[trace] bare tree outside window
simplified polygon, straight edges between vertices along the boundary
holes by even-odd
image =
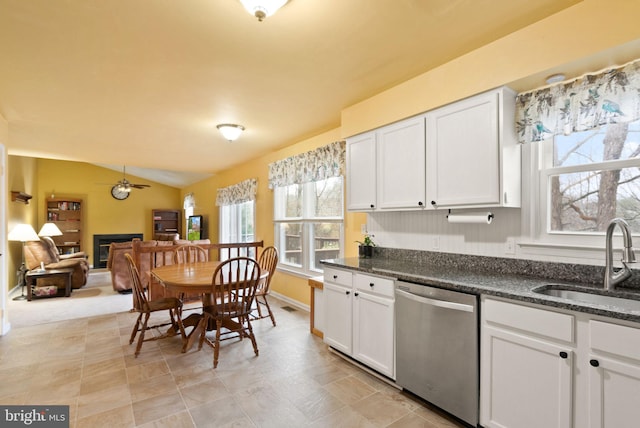
[[[574,133],[567,136],[556,136],[553,142],[553,160],[548,169],[550,198],[549,209],[549,220],[550,232],[572,232],[599,233],[604,232],[611,219],[621,217],[626,219],[634,232],[640,232],[640,121],[634,122],[609,124],[593,130]]]

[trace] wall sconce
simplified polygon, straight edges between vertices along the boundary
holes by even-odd
[[[231,142],[235,141],[245,129],[243,126],[235,124],[220,124],[216,127],[222,134],[224,138]]]

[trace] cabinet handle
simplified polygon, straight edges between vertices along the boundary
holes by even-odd
[[[419,201],[418,204],[418,206],[423,206],[423,202],[421,201]]]
[[[589,363],[590,363],[590,365],[594,367],[598,367],[599,365],[599,361],[595,359],[591,359]]]
[[[436,205],[436,201],[433,201],[432,199],[431,204],[431,205],[435,206]]]
[[[371,204],[370,207],[371,208],[373,209],[374,208],[374,204]]]
[[[338,275],[333,275],[333,278],[334,280],[338,278]]]
[[[354,296],[358,297],[356,296],[359,296],[359,294],[360,293],[356,292],[355,291]]]
[[[346,291],[346,295],[349,295],[350,293],[350,291]]]
[[[370,283],[369,285],[370,287],[374,287],[375,284],[374,283]]]
[[[560,357],[564,359],[568,358],[568,353],[563,351],[562,350],[559,354]]]

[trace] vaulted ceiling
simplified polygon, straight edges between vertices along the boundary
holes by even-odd
[[[215,172],[339,126],[340,110],[579,2],[569,0],[292,0],[275,15],[260,23],[246,12],[238,0],[0,0],[0,114],[9,122],[9,154],[128,166],[192,173],[191,179]],[[214,126],[227,122],[243,124],[247,129],[235,144],[224,140]]]

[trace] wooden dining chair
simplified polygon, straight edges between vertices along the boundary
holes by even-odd
[[[204,248],[195,244],[191,243],[180,245],[173,250],[173,264],[183,264],[188,263],[205,262],[209,260],[209,252]],[[179,297],[181,301],[189,300],[190,301],[200,299],[202,296],[185,295],[185,293],[180,293]],[[198,308],[189,308],[189,310],[196,309]]]
[[[127,253],[125,256],[132,286],[132,290],[134,309],[139,313],[130,338],[131,345],[139,331],[138,341],[136,346],[135,357],[139,355],[143,342],[148,341],[156,340],[172,336],[178,331],[181,334],[183,341],[187,339],[181,319],[182,305],[181,300],[175,297],[166,297],[153,300],[149,300],[140,280],[140,275],[131,255]],[[170,322],[149,326],[148,323],[151,313],[167,310],[169,314]],[[171,325],[172,327],[164,334],[145,339],[145,331],[152,329]]]
[[[209,260],[209,256],[208,251],[204,248],[198,245],[194,244],[183,244],[175,248],[173,252],[173,263],[177,264],[188,263],[203,262]]]
[[[238,257],[224,261],[215,269],[212,280],[212,305],[203,307],[202,332],[199,343],[199,350],[205,342],[214,349],[213,364],[215,369],[218,364],[220,341],[238,337],[242,340],[244,336],[250,338],[256,356],[260,355],[249,317],[260,278],[261,272],[259,265],[254,259],[243,257]],[[209,321],[215,322],[215,337],[212,341],[206,334]]]
[[[275,247],[271,246],[264,249],[259,258],[259,264],[262,273],[268,272],[268,276],[260,281],[256,292],[255,303],[255,308],[258,313],[257,317],[254,310],[251,316],[255,319],[260,319],[270,317],[273,325],[276,326],[275,318],[267,299],[267,295],[269,294],[270,284],[271,281],[275,272],[278,261],[278,251]],[[267,314],[262,314],[261,305],[265,306],[267,310]]]

